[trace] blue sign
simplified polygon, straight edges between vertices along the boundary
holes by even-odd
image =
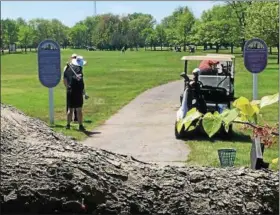
[[[244,62],[246,69],[252,73],[258,73],[262,72],[265,69],[267,65],[267,61],[268,49],[266,44],[263,40],[256,38],[255,38],[246,42],[244,48]]]
[[[60,49],[59,45],[55,42],[51,40],[44,40],[39,44],[38,49],[38,63],[39,79],[42,85],[49,88],[53,88],[53,87],[57,86],[61,79],[61,62]]]

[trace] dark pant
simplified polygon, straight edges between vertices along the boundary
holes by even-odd
[[[83,106],[83,92],[68,91],[67,94],[67,106],[68,108],[66,109],[71,108],[82,108]]]

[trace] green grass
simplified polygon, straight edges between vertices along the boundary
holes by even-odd
[[[84,56],[88,63],[85,69],[85,79],[87,92],[91,99],[85,101],[84,110],[84,115],[87,122],[85,125],[87,129],[91,129],[101,124],[113,114],[130,101],[142,92],[155,86],[169,82],[169,81],[179,79],[179,75],[183,70],[183,63],[179,59],[188,53],[179,53],[163,51],[150,51],[128,52],[124,55],[119,52],[104,52],[106,51],[89,52],[82,50],[62,50],[62,69],[70,55],[74,52]],[[48,89],[42,86],[38,80],[37,61],[36,53],[29,53],[27,54],[14,54],[1,56],[1,92],[2,102],[10,104],[22,110],[27,114],[41,119],[48,122]],[[232,147],[237,148],[237,155],[236,166],[249,165],[249,154],[250,144],[247,142],[242,142],[237,138],[232,142],[225,142],[217,141],[213,143],[206,141],[192,141],[188,143],[191,149],[188,162],[192,164],[218,166],[217,148]],[[86,138],[85,134],[77,131],[77,125],[73,126],[73,129],[66,131],[64,127],[66,123],[65,108],[65,89],[62,82],[54,89],[55,115],[55,130],[74,137],[79,140]],[[262,96],[278,92],[278,73],[277,56],[273,55],[269,57],[269,63],[266,70],[259,75],[259,96]],[[235,88],[236,96],[244,96],[250,99],[252,98],[252,75],[245,68],[240,53],[236,55],[236,71]],[[278,117],[277,105],[275,105],[264,109],[263,113],[264,117],[269,123],[273,123],[277,122]],[[277,146],[266,150],[265,159],[270,162],[274,158],[278,156]],[[199,62],[191,62],[190,69],[196,67]],[[228,53],[230,50],[223,50],[219,53]],[[194,55],[203,54],[202,52],[198,52]]]

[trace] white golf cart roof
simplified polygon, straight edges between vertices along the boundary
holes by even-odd
[[[223,61],[227,61],[232,62],[232,58],[228,56],[212,55],[214,56],[184,56],[180,59],[186,61],[191,60],[195,61],[195,60],[199,61],[206,60],[212,60]]]
[[[225,57],[229,57],[233,59],[236,57],[234,55],[224,54],[207,54],[207,56],[214,56]]]

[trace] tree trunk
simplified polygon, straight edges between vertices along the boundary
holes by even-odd
[[[163,49],[163,44],[161,42],[161,52]]]
[[[246,41],[245,43],[245,38],[243,38],[242,40],[241,47],[242,55],[243,57],[243,52],[244,48]]]
[[[47,125],[39,120],[28,117],[11,107],[1,104],[1,181],[0,200],[2,213],[33,214],[70,214],[132,214],[145,214],[149,215],[160,214],[170,215],[181,214],[197,215],[202,214],[279,214],[279,184],[278,172],[266,171],[255,171],[245,168],[231,168],[227,169],[200,167],[162,167],[151,164],[147,164],[128,156],[121,155],[106,151],[87,147],[51,130]]]
[[[270,45],[270,55],[272,55],[272,47]]]
[[[219,51],[219,46],[220,45],[216,44],[216,53],[220,52]]]
[[[183,45],[184,43],[183,51],[186,52],[186,40],[184,38],[184,42]]]
[[[25,53],[27,53],[27,46],[25,44]]]
[[[234,52],[234,46],[235,45],[231,44],[231,54],[235,53]]]

